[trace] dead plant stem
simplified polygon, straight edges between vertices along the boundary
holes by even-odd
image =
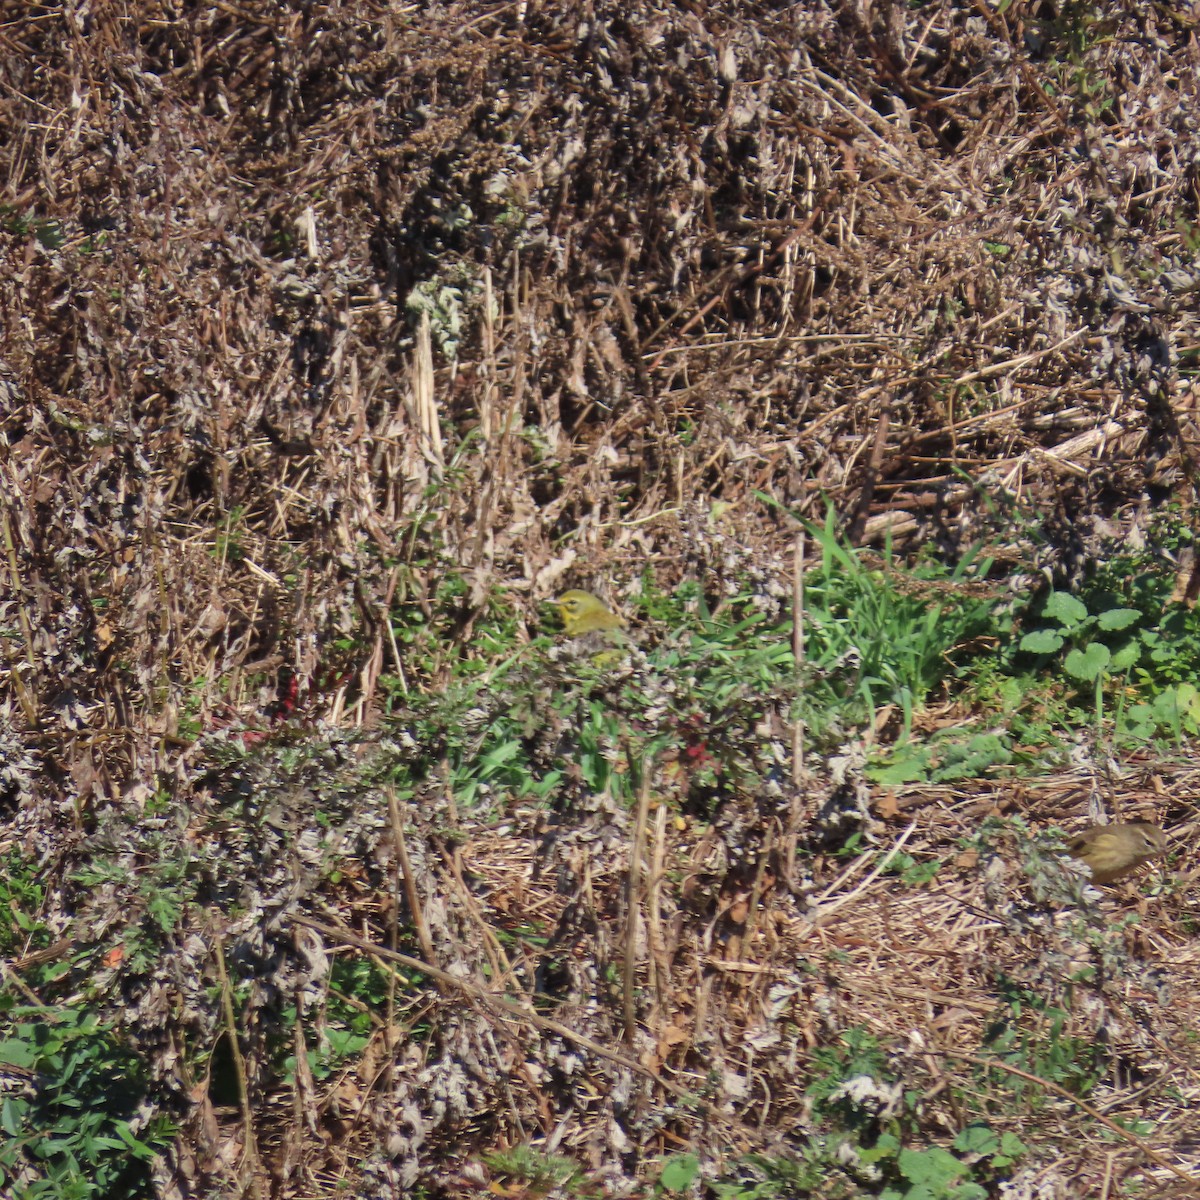
[[[952,1050],[937,1048],[928,1052],[944,1057],[954,1058],[991,1070],[1000,1070],[1040,1086],[1071,1103],[1118,1137],[1136,1148],[1148,1158],[1187,1184],[1191,1195],[1200,1196],[1200,1180],[1178,1168],[1152,1146],[1114,1121],[1105,1116],[1102,1112],[1062,1086],[1024,1070],[998,1060],[985,1058]]]
[[[256,1200],[261,1194],[260,1177],[261,1166],[256,1143],[253,1114],[250,1102],[245,1060],[241,1050],[238,1025],[234,1008],[232,988],[226,968],[223,939],[218,934],[213,941],[213,953],[221,990],[222,1009],[236,1076],[244,1133],[244,1146],[242,1164],[245,1177],[242,1194]]]
[[[417,890],[403,829],[404,812],[396,797],[394,789],[388,786],[387,793],[390,819],[405,896],[419,944],[427,961],[434,962],[434,952],[420,897]]]
[[[641,764],[637,810],[631,848],[628,882],[623,988],[624,998],[624,1037],[627,1046],[634,1046],[637,1028],[635,985],[636,979],[642,864],[645,847],[650,794],[650,764],[644,759]]]
[[[649,1081],[718,1124],[741,1133],[759,1145],[765,1141],[763,1131],[723,1112],[691,1090],[677,1085],[629,1056],[610,1049],[561,1023],[542,1016],[508,997],[490,993],[472,982],[449,973],[419,959],[372,944],[345,928],[336,927],[299,914],[294,921],[323,935],[371,955],[378,963],[392,962],[426,976],[438,983],[476,1000],[500,1017],[518,1020],[560,1037]]]

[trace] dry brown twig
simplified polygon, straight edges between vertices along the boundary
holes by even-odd
[[[397,853],[397,863],[412,921],[423,953],[428,961],[434,961],[434,950],[425,918],[423,905],[414,878],[403,827],[404,813],[397,800],[394,788],[388,786],[387,791],[389,813],[394,843]],[[399,903],[394,903],[394,910],[398,911]]]
[[[223,938],[217,933],[213,942],[213,955],[221,990],[221,1003],[225,1029],[235,1070],[244,1137],[240,1184],[244,1189],[243,1194],[255,1200],[261,1195],[263,1171],[256,1140],[254,1114],[250,1101],[248,1076],[240,1042],[240,1032],[233,1005],[233,991],[226,969]]]
[[[991,1070],[998,1070],[1018,1077],[1042,1087],[1074,1105],[1118,1137],[1136,1148],[1154,1162],[1188,1185],[1190,1195],[1200,1196],[1200,1179],[1181,1170],[1147,1142],[1110,1119],[1096,1108],[1056,1083],[1001,1061],[951,1050],[925,1048],[924,1052],[957,1059]]]
[[[391,962],[427,976],[437,982],[476,1000],[498,1016],[523,1022],[565,1039],[588,1051],[646,1079],[688,1106],[696,1108],[713,1121],[749,1136],[754,1144],[773,1145],[782,1139],[765,1136],[763,1131],[723,1112],[693,1091],[681,1087],[627,1055],[609,1049],[592,1039],[525,1007],[508,997],[489,992],[470,981],[451,974],[419,959],[372,944],[348,930],[301,915],[292,918],[297,923],[370,955],[382,964]]]
[[[627,904],[624,957],[623,988],[624,1032],[626,1044],[632,1047],[635,1042],[637,1027],[636,998],[635,993],[638,937],[640,918],[642,865],[645,848],[650,796],[651,774],[649,762],[641,761],[637,809],[631,842],[627,889]]]

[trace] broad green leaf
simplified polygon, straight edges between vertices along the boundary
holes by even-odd
[[[1073,649],[1068,653],[1064,662],[1064,669],[1072,676],[1083,681],[1095,681],[1108,666],[1112,656],[1107,647],[1100,643],[1090,643],[1083,649]]]
[[[660,1181],[667,1190],[681,1192],[688,1190],[699,1173],[699,1158],[693,1154],[680,1154],[672,1157],[664,1164],[660,1176]]]
[[[1101,613],[1098,618],[1098,625],[1101,630],[1110,631],[1122,630],[1137,622],[1141,617],[1141,613],[1135,609],[1123,608],[1116,608]]]
[[[982,1155],[990,1155],[999,1147],[1000,1141],[995,1131],[988,1125],[981,1123],[973,1123],[960,1131],[953,1143],[955,1149],[961,1152]]]
[[[1069,593],[1054,591],[1048,596],[1043,609],[1044,615],[1058,620],[1065,626],[1070,628],[1083,622],[1088,616],[1087,608],[1083,603]]]
[[[966,1172],[967,1166],[941,1147],[931,1147],[922,1151],[902,1150],[898,1158],[899,1169],[906,1178],[917,1184],[924,1183],[938,1185],[943,1185]]]
[[[1130,641],[1117,649],[1112,656],[1110,669],[1115,673],[1127,670],[1136,664],[1141,656],[1141,647],[1137,641]]]
[[[1019,648],[1023,651],[1038,654],[1051,654],[1057,652],[1064,643],[1064,639],[1057,631],[1049,630],[1037,630],[1024,635],[1020,641]]]

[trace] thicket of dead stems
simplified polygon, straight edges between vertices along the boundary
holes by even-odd
[[[818,519],[833,504],[852,543],[934,544],[951,557],[981,537],[1023,564],[1071,575],[1098,542],[1172,498],[1190,503],[1198,447],[1189,370],[1199,345],[1197,50],[1193,18],[1167,5],[952,4],[556,3],[75,3],[0,2],[0,499],[5,539],[2,843],[45,864],[46,924],[82,946],[106,946],[124,930],[153,836],[189,839],[206,865],[195,908],[154,966],[106,978],[102,993],[183,1123],[180,1151],[160,1175],[161,1194],[228,1185],[251,1142],[282,1195],[320,1194],[337,1179],[397,1196],[417,1184],[444,1192],[480,1147],[522,1140],[572,1153],[618,1191],[672,1148],[786,1150],[805,1128],[804,1057],[855,1013],[883,1038],[911,1037],[895,1068],[930,1089],[930,1128],[953,1124],[950,1049],[977,1046],[997,966],[1044,960],[977,897],[866,889],[829,925],[816,922],[768,870],[770,812],[751,809],[693,846],[652,813],[643,832],[643,1042],[622,1049],[629,994],[604,997],[596,964],[622,959],[629,817],[596,801],[562,851],[596,888],[587,920],[530,867],[540,819],[526,812],[500,832],[463,823],[458,848],[421,822],[411,845],[376,792],[334,813],[345,859],[369,865],[340,893],[305,824],[333,801],[322,788],[357,752],[337,742],[281,795],[271,769],[245,773],[246,823],[211,820],[232,783],[193,738],[261,713],[286,666],[306,688],[312,741],[379,725],[382,675],[422,694],[440,680],[412,673],[386,622],[397,605],[431,607],[447,573],[467,581],[453,656],[469,647],[473,614],[499,588],[528,613],[562,585],[701,578],[713,593],[748,578],[787,598],[793,526],[756,493]],[[427,952],[477,983],[422,992],[425,1042],[389,1025],[347,1076],[281,1087],[266,1046],[287,1004],[317,1023],[336,922],[378,933],[396,918],[378,903],[393,870],[425,895]],[[565,1024],[591,1046],[480,999],[483,961],[496,988],[531,986],[494,935],[510,910],[532,903],[572,938]],[[179,1069],[180,1045],[210,1045],[242,1019],[240,1111],[227,1115]],[[1150,937],[1194,1001],[1186,941],[1159,912]],[[87,891],[71,880],[100,840],[131,876]],[[944,848],[959,830],[953,800],[920,816],[916,838]],[[662,891],[667,867],[702,881],[709,907]],[[1039,513],[1045,538],[1036,554],[1011,535],[1013,513]],[[1081,1113],[1049,1105],[1043,1140],[1076,1136]],[[1130,1044],[1151,1036],[1124,1019],[1149,1001],[1139,992],[1113,1020]],[[245,1014],[206,990],[229,965]],[[841,972],[798,970],[816,947],[845,956]]]

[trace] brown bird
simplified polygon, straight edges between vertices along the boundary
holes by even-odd
[[[1157,825],[1147,822],[1134,822],[1125,824],[1093,825],[1073,836],[1067,845],[1067,852],[1087,865],[1091,871],[1092,882],[1099,884],[1112,883],[1133,871],[1145,861],[1166,854],[1168,847],[1166,835]]]

